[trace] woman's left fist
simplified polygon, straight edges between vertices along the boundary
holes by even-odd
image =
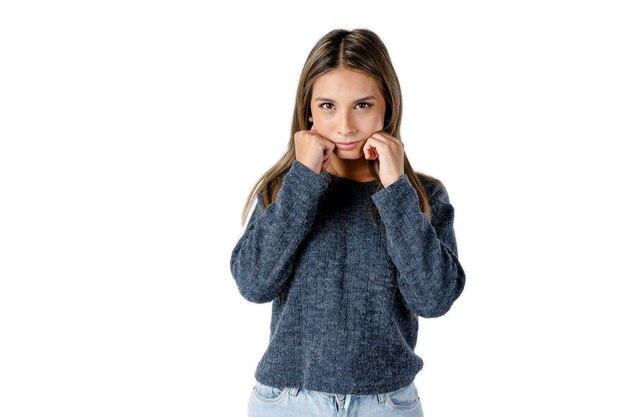
[[[384,187],[387,187],[400,178],[404,173],[404,145],[400,139],[396,138],[385,132],[379,131],[372,134],[366,141],[363,148],[365,158],[369,160],[379,159],[379,174],[380,180]]]

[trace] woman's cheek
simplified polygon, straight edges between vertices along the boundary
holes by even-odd
[[[324,126],[324,124],[318,125],[316,123],[316,129],[320,135],[326,138],[330,138],[331,136],[331,130]]]
[[[374,127],[373,125],[372,133],[381,131],[384,127],[384,125],[383,120],[378,121],[380,122],[375,123]]]

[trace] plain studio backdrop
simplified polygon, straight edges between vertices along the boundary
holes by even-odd
[[[333,28],[370,28],[386,43],[404,91],[402,136],[413,167],[443,180],[457,213],[455,221],[459,256],[467,275],[466,290],[446,316],[421,320],[416,351],[426,362],[416,381],[426,416],[624,416],[624,316],[624,154],[626,102],[625,15],[618,1],[575,1],[305,2],[157,2],[127,1],[2,2],[0,15],[0,416],[245,416],[257,364],[269,342],[271,304],[250,304],[239,294],[229,269],[230,252],[243,232],[239,216],[254,182],[281,156],[287,146],[298,78],[306,56],[317,40]]]

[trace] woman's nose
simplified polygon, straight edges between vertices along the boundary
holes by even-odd
[[[344,136],[350,135],[350,134],[354,133],[354,129],[352,117],[351,117],[350,113],[345,113],[340,116],[340,118],[338,126],[338,134]]]

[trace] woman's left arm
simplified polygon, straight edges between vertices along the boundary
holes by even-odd
[[[462,292],[465,284],[465,273],[458,259],[456,240],[453,226],[454,210],[444,185],[437,185],[431,194],[429,199],[433,221],[429,223],[427,217],[419,208],[419,199],[416,191],[411,184],[407,175],[403,174],[400,178],[385,188],[372,195],[372,199],[377,207],[386,230],[388,252],[399,273],[398,278],[399,289],[408,308],[423,317],[436,317],[445,314]]]

